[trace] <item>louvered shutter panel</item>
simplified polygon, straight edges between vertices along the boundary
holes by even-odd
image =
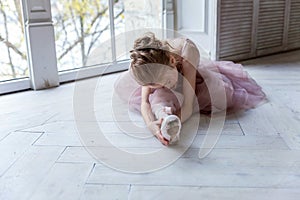
[[[221,0],[219,6],[218,34],[219,34],[218,38],[219,44],[218,51],[219,59],[223,60],[228,59],[234,60],[239,59],[243,59],[249,57],[251,52],[252,34],[253,3],[253,0],[241,0],[237,1],[231,0]]]
[[[222,0],[218,0],[218,29],[216,55],[217,53],[217,59],[224,60],[240,60],[275,53],[282,52],[286,50],[300,48],[300,0]]]
[[[290,11],[289,25],[288,32],[288,49],[290,49],[299,48],[300,46],[300,0],[291,0]]]
[[[257,55],[260,55],[270,53],[277,52],[281,49],[283,49],[284,29],[285,25],[285,16],[286,0],[260,0],[259,7],[259,12],[257,32]]]

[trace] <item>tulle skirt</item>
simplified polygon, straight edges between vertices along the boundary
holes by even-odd
[[[210,114],[213,109],[221,110],[226,109],[228,113],[231,113],[246,110],[253,108],[267,101],[266,96],[262,89],[250,75],[244,70],[242,65],[234,63],[230,61],[201,61],[197,69],[197,73],[195,93],[197,101],[194,102],[194,111],[206,114]],[[115,83],[115,91],[121,99],[128,103],[130,109],[140,111],[141,99],[141,86],[139,86],[131,76],[128,71],[122,73]],[[160,88],[162,89],[157,89],[150,95],[149,100],[151,104],[163,103],[166,106],[172,107],[176,110],[180,109],[184,99],[182,92],[178,91],[172,91],[166,88]],[[224,102],[226,99],[226,104],[224,108]]]

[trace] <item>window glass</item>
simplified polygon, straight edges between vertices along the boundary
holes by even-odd
[[[54,23],[55,32],[56,48],[58,63],[58,70],[61,71],[99,64],[108,63],[112,61],[111,45],[110,40],[110,28],[108,0],[63,0],[51,0],[52,8],[52,15]],[[97,62],[91,60],[92,54],[97,55]]]
[[[0,56],[0,81],[5,81],[10,80],[27,77],[29,73],[28,68],[26,50],[26,46],[23,27],[21,6],[19,1],[15,0],[0,0],[0,47],[1,51]]]
[[[109,10],[109,0],[71,0],[67,1],[63,0],[52,0],[52,12],[55,28],[56,47],[58,62],[58,67],[59,71],[110,63],[114,61],[126,60],[129,56],[126,51],[133,42],[124,35],[129,32],[137,29],[152,28],[162,28],[162,5],[161,0],[142,1],[138,0],[114,0],[114,13],[113,13],[115,37],[112,38],[117,41],[111,43],[111,32]],[[112,45],[116,46],[112,50]]]
[[[114,4],[114,14],[115,20],[114,20],[116,39],[116,48],[117,60],[123,60],[129,58],[129,54],[128,50],[132,48],[134,40],[135,39],[140,36],[144,33],[150,31],[154,32],[158,35],[157,30],[162,28],[162,0],[140,1],[142,0],[120,0]]]

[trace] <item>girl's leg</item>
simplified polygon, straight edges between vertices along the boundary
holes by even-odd
[[[172,91],[167,88],[159,88],[161,89],[156,89],[153,94],[150,95],[149,99],[153,113],[157,119],[166,117],[167,115],[174,114],[178,111],[179,111],[183,101],[183,95],[175,91]]]
[[[180,120],[177,116],[172,113],[174,113],[179,110],[182,104],[183,100],[183,95],[179,93],[175,92],[173,92],[170,90],[166,88],[159,88],[161,89],[156,89],[154,93],[149,98],[153,114],[154,114],[157,119],[158,119],[162,118],[163,120],[161,127],[161,131],[164,137],[170,141],[170,143],[176,142],[179,138],[180,128],[181,130],[181,124]]]

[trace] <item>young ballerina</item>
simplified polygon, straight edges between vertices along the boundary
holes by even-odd
[[[125,100],[129,103],[130,107],[140,111],[147,126],[154,136],[155,135],[162,144],[167,145],[178,141],[182,122],[183,124],[193,113],[198,112],[206,114],[210,114],[212,109],[219,110],[226,110],[232,112],[253,108],[266,100],[266,96],[259,85],[244,71],[242,66],[228,61],[212,62],[200,63],[200,55],[197,46],[190,40],[186,38],[178,38],[166,40],[165,41],[157,39],[153,33],[148,33],[136,40],[133,48],[130,52],[131,63],[128,71],[124,73],[116,83],[115,88],[116,92]],[[212,101],[211,88],[213,88],[213,93],[218,94],[218,91],[225,90],[225,97],[218,97],[218,100]],[[222,103],[226,99],[226,107]]]

